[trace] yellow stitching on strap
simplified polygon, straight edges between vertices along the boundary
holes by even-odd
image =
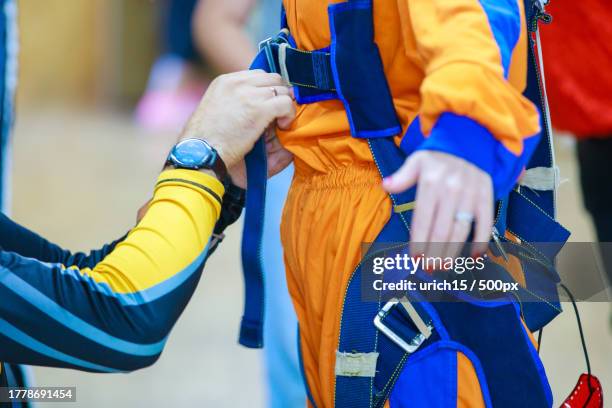
[[[413,202],[404,203],[404,204],[395,205],[393,210],[394,210],[395,213],[400,213],[413,210],[415,207],[415,201],[411,201]]]

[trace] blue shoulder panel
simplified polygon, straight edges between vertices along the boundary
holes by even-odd
[[[513,50],[517,43],[520,36],[521,25],[519,8],[516,0],[479,0],[487,16],[492,32],[500,51],[504,71],[504,75],[507,79],[512,54]]]

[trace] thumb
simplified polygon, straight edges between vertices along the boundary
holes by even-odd
[[[290,109],[288,113],[282,116],[277,118],[277,125],[280,129],[284,130],[288,130],[291,126],[296,115],[296,109],[294,104],[291,104]]]
[[[409,189],[417,183],[421,167],[421,156],[417,153],[409,157],[401,167],[393,174],[383,179],[383,188],[390,193],[398,193]]]

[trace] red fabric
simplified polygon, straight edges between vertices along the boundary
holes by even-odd
[[[589,375],[582,373],[576,386],[572,392],[563,403],[560,408],[603,408],[603,396],[601,384],[595,376],[590,375],[591,390],[589,389],[588,382]]]
[[[548,25],[540,24],[546,83],[553,126],[559,130],[571,132],[578,137],[612,137],[612,23],[612,8],[608,1],[596,0],[551,0],[546,9],[553,17],[553,22]]]

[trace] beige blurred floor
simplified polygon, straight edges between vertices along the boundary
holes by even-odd
[[[133,224],[137,208],[146,201],[165,153],[172,142],[172,137],[147,134],[135,128],[127,116],[111,112],[94,113],[59,110],[20,112],[15,133],[14,218],[53,240],[76,251],[98,246],[120,236]],[[201,285],[175,330],[159,363],[149,370],[127,375],[94,375],[65,370],[35,369],[37,384],[48,386],[78,386],[78,403],[68,407],[160,407],[164,406],[199,407],[260,407],[264,400],[261,353],[239,347],[236,340],[242,304],[242,286],[239,258],[240,226],[233,226],[225,242],[208,264]],[[561,401],[573,387],[584,366],[573,314],[568,311],[555,320],[544,332],[543,356],[557,402]],[[610,306],[606,304],[580,304],[594,371],[600,378],[606,391],[612,392],[612,339],[608,325]],[[590,241],[593,234],[581,206],[571,145],[561,140],[558,146],[562,176],[569,179],[561,188],[559,202],[560,218],[573,232],[573,241]]]

